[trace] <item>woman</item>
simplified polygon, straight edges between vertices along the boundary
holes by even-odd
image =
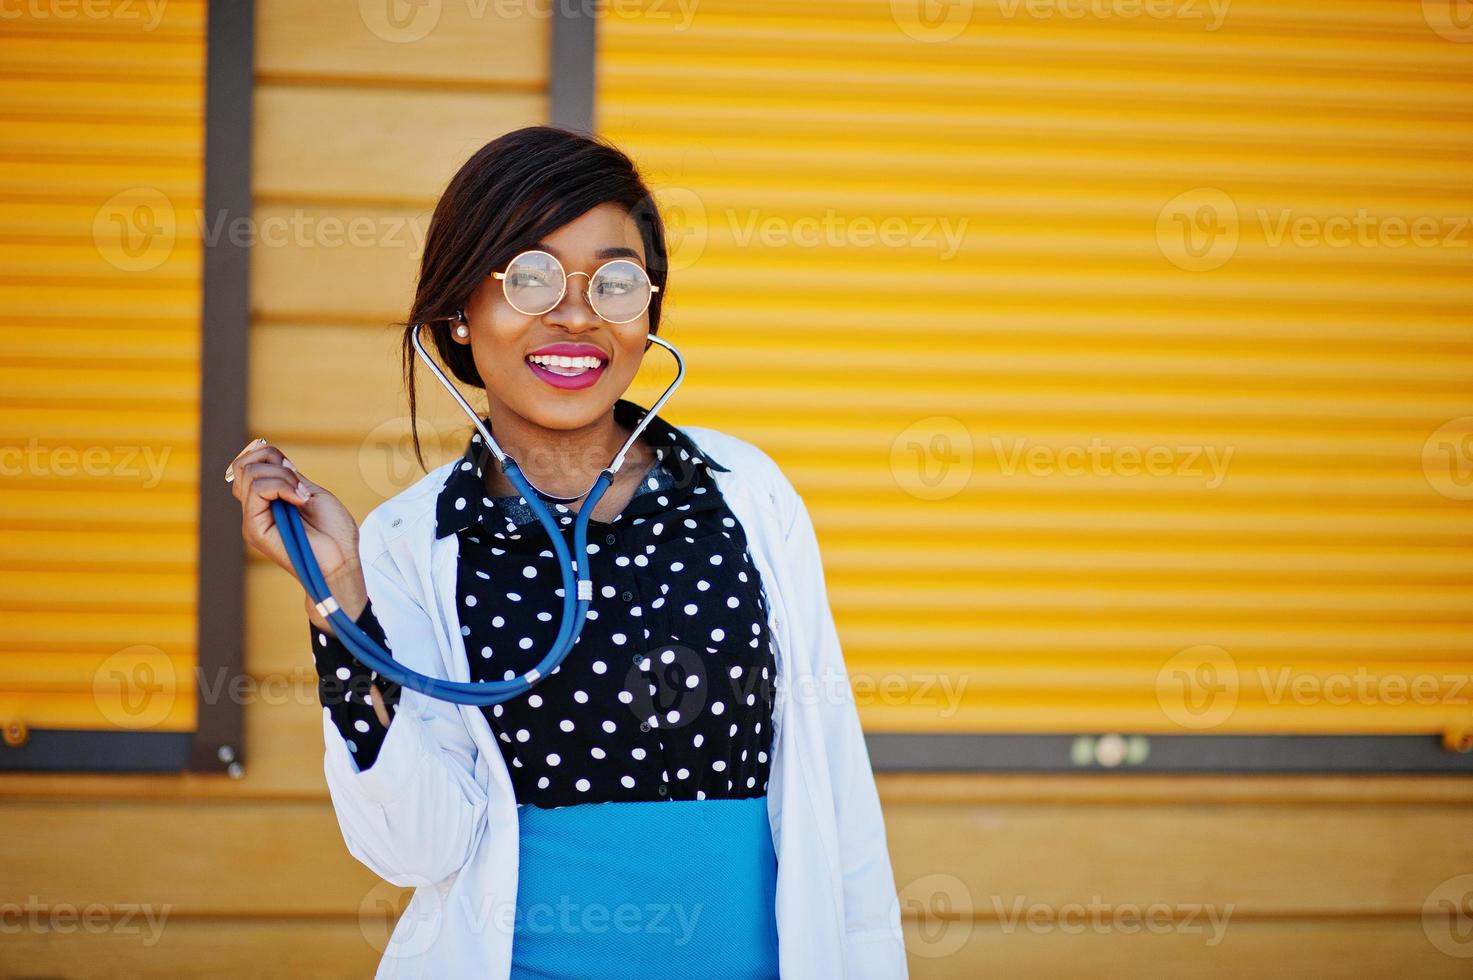
[[[585,566],[596,587],[583,631],[564,662],[522,696],[487,708],[454,706],[402,689],[356,664],[307,600],[324,720],[326,779],[348,850],[388,882],[417,888],[379,967],[378,976],[893,978],[907,973],[881,811],[829,607],[814,530],[802,500],[765,452],[709,427],[676,428],[655,417],[640,435],[591,517]],[[488,429],[557,512],[569,545],[577,505],[646,413],[624,397],[658,328],[668,265],[663,227],[632,161],[606,142],[551,127],[528,127],[490,142],[461,167],[435,208],[404,343],[411,416],[416,402],[411,325],[426,323],[438,356],[461,382],[485,390]],[[529,670],[554,643],[563,593],[547,536],[476,434],[461,455],[373,510],[360,530],[342,504],[261,439],[230,464],[248,542],[291,571],[269,504],[278,497],[299,507],[316,558],[339,605],[410,669],[458,681],[508,680]]]

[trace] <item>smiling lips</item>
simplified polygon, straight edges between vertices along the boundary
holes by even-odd
[[[593,345],[561,342],[540,347],[526,356],[525,361],[535,375],[555,387],[562,389],[582,389],[594,384],[602,375],[609,361],[609,355],[601,349]]]

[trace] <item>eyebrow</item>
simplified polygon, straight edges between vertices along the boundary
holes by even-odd
[[[595,258],[601,260],[616,258],[629,258],[642,262],[642,257],[638,251],[625,246],[608,246],[595,251]],[[545,243],[539,242],[532,247],[551,253],[556,256],[558,252]]]

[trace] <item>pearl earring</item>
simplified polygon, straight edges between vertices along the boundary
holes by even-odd
[[[455,332],[457,337],[464,338],[468,336],[469,332],[468,327],[462,324],[457,327]]]

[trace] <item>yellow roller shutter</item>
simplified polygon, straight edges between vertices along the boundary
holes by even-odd
[[[0,453],[0,723],[38,729],[189,731],[195,726],[195,572],[201,251],[196,217],[201,209],[205,43],[205,3],[171,0],[166,4],[18,4],[6,8],[0,38],[0,68],[6,92],[0,116]]]
[[[664,334],[689,354],[691,376],[668,414],[729,429],[769,449],[811,504],[825,553],[831,597],[869,731],[1469,734],[1473,729],[1473,228],[1473,31],[1432,2],[986,2],[949,4],[704,0],[686,15],[678,5],[612,6],[600,26],[598,128],[635,156],[657,188],[677,246]]]

